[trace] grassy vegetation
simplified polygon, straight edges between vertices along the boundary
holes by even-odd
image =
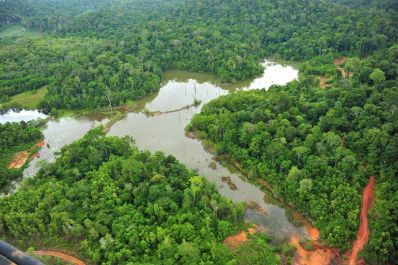
[[[34,91],[29,91],[18,94],[12,97],[10,103],[13,104],[17,104],[24,108],[31,109],[36,109],[41,101],[47,93],[48,91],[47,87],[46,86]]]
[[[6,37],[21,36],[28,37],[32,38],[41,36],[41,34],[37,32],[34,32],[26,30],[22,25],[15,25],[8,27],[0,31],[0,38]]]

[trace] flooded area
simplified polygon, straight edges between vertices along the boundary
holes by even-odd
[[[15,122],[35,120],[40,118],[41,119],[45,119],[47,116],[45,114],[41,113],[37,110],[10,110],[4,113],[1,113],[0,118],[0,124],[3,124],[9,122]]]
[[[109,120],[105,119],[100,121],[86,117],[77,118],[67,117],[57,119],[50,119],[42,131],[44,136],[44,144],[38,153],[37,153],[24,170],[23,175],[24,178],[33,177],[39,169],[42,161],[51,162],[55,160],[55,154],[60,151],[62,147],[75,141],[84,136],[89,130],[94,128],[100,124],[104,124]],[[13,194],[18,188],[20,184],[16,181],[11,184],[11,188],[7,194]],[[6,195],[4,194],[0,194],[0,198]]]
[[[275,240],[287,242],[293,234],[303,239],[309,237],[307,229],[310,225],[308,221],[297,212],[283,204],[274,202],[269,195],[256,186],[244,180],[237,173],[233,173],[214,159],[213,155],[204,149],[201,141],[187,137],[184,130],[194,114],[199,113],[203,105],[214,99],[227,94],[235,90],[266,89],[275,84],[282,85],[298,78],[298,71],[292,67],[266,61],[262,64],[265,66],[264,74],[251,82],[234,86],[217,85],[213,76],[208,74],[192,73],[178,70],[170,71],[165,74],[163,83],[157,95],[153,95],[147,99],[142,110],[128,113],[124,118],[114,124],[109,130],[108,135],[117,136],[132,136],[140,149],[153,151],[160,151],[175,156],[179,161],[214,183],[220,193],[236,202],[245,202],[255,206],[248,209],[245,216],[246,221],[255,223],[259,230],[263,230]],[[64,145],[82,137],[89,130],[100,124],[105,124],[108,120],[83,117],[81,118],[62,118],[58,120],[49,120],[43,132],[46,144],[41,150],[38,158],[33,159],[24,172],[24,176],[35,176],[41,160],[51,161],[55,159],[54,153],[60,150]]]
[[[85,117],[76,118],[68,117],[57,119],[48,121],[45,128],[43,129],[43,133],[45,141],[45,145],[41,149],[38,154],[37,158],[33,159],[25,169],[23,173],[24,177],[32,177],[35,175],[39,168],[41,161],[51,162],[55,160],[55,154],[60,151],[62,147],[75,141],[81,138],[90,130],[101,124],[105,124],[107,122],[107,118],[99,121],[91,118]]]
[[[231,173],[228,168],[215,161],[213,155],[203,148],[201,141],[187,137],[184,130],[194,114],[199,113],[203,105],[216,98],[229,93],[230,91],[212,83],[214,77],[204,74],[191,73],[180,71],[174,71],[167,74],[163,85],[155,99],[148,102],[145,106],[146,110],[152,113],[166,113],[162,115],[150,116],[143,112],[135,113],[128,113],[127,117],[114,124],[109,131],[109,135],[120,136],[131,135],[139,148],[154,151],[161,151],[167,154],[171,154],[188,167],[197,170],[199,175],[205,176],[208,180],[214,183],[220,193],[236,202],[252,202],[258,206],[247,210],[245,217],[247,221],[255,223],[258,229],[265,231],[277,241],[287,241],[293,233],[301,237],[308,237],[307,228],[308,224],[305,218],[294,218],[298,215],[290,208],[285,208],[265,200],[268,196],[258,187],[240,178],[239,174]],[[282,85],[297,78],[299,72],[291,67],[271,63],[266,61],[264,75],[243,87],[233,89],[250,89],[263,88],[267,89],[274,84]],[[199,101],[200,105],[182,109],[183,107],[192,105],[195,101]],[[263,209],[266,214],[257,209]]]
[[[298,78],[298,70],[292,67],[293,66],[278,64],[271,61],[266,60],[261,64],[266,70],[263,75],[253,80],[248,86],[243,88],[244,90],[263,89],[267,89],[273,85],[283,85],[289,82]]]

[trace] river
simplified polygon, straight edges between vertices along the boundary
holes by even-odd
[[[158,93],[149,97],[143,103],[143,108],[136,112],[127,113],[126,117],[115,123],[110,129],[108,134],[114,136],[122,136],[129,135],[133,137],[138,148],[153,151],[161,151],[167,154],[171,154],[188,167],[197,170],[199,175],[203,176],[215,184],[220,193],[236,202],[248,202],[256,207],[247,209],[245,216],[246,221],[255,223],[259,229],[263,230],[277,242],[288,241],[293,234],[301,238],[308,238],[307,230],[309,223],[301,214],[288,206],[277,202],[267,193],[263,191],[257,186],[250,183],[241,178],[238,173],[234,173],[213,159],[213,155],[207,152],[203,147],[201,141],[187,137],[184,130],[194,114],[199,113],[203,105],[214,99],[227,94],[235,90],[266,89],[275,84],[282,85],[298,78],[298,71],[292,67],[271,62],[266,60],[263,64],[265,68],[262,76],[252,81],[231,86],[216,85],[213,75],[174,70],[165,73],[162,85]],[[56,153],[64,146],[80,138],[90,129],[107,122],[106,118],[81,117],[77,118],[66,117],[55,120],[49,120],[43,132],[46,144],[39,152],[40,157],[32,160],[24,172],[24,177],[32,177],[38,170],[40,161],[53,161]],[[193,102],[200,103],[194,106]]]

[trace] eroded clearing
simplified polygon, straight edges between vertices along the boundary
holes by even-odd
[[[319,76],[320,83],[320,87],[322,88],[326,88],[331,86],[327,83],[327,79],[323,76]]]
[[[29,153],[26,151],[21,151],[23,152],[18,152],[11,161],[8,166],[9,169],[18,169],[22,167],[24,165],[28,158],[29,157]]]
[[[292,236],[290,243],[295,246],[297,251],[296,262],[295,264],[304,265],[328,265],[336,254],[333,250],[329,248],[323,247],[321,245],[317,245],[315,250],[307,250],[303,248],[300,244],[297,236]]]
[[[18,169],[22,167],[25,164],[29,157],[29,155],[32,149],[36,147],[41,148],[43,145],[44,147],[45,142],[46,141],[42,140],[29,149],[25,151],[18,152],[10,162],[8,166],[8,169]],[[35,154],[31,156],[34,158],[38,157],[38,154]]]
[[[334,63],[336,67],[340,72],[342,77],[344,78],[351,77],[351,75],[342,67],[340,66],[343,64],[347,61],[348,58],[344,56],[343,56],[339,58],[334,61]]]
[[[240,245],[248,240],[248,236],[249,234],[252,235],[256,233],[257,232],[255,228],[249,228],[248,231],[242,231],[237,234],[230,236],[225,239],[223,243],[227,246],[231,248],[235,248],[240,246]]]

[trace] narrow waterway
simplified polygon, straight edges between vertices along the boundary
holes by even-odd
[[[298,212],[285,205],[273,201],[270,195],[264,192],[258,187],[240,178],[239,174],[232,172],[213,159],[213,155],[207,152],[203,147],[201,141],[187,137],[184,130],[194,114],[199,113],[203,105],[214,99],[227,94],[235,90],[268,89],[272,84],[282,85],[298,78],[298,71],[290,66],[285,66],[265,60],[263,64],[265,68],[263,75],[251,82],[230,86],[216,85],[214,76],[206,74],[192,73],[184,71],[170,71],[165,74],[163,84],[157,95],[149,97],[140,111],[128,113],[125,118],[115,123],[109,130],[109,135],[120,136],[131,135],[139,148],[153,151],[161,151],[167,154],[171,154],[188,167],[197,170],[199,175],[203,176],[215,184],[220,193],[236,202],[247,202],[254,207],[247,210],[245,217],[247,221],[254,223],[277,241],[288,241],[293,234],[301,238],[307,238],[308,221]],[[41,161],[53,161],[56,153],[64,146],[80,138],[89,130],[100,124],[105,124],[107,119],[87,117],[73,118],[69,117],[49,121],[43,131],[45,138],[46,144],[41,150],[38,158],[32,160],[24,172],[24,177],[33,177],[38,169]]]

